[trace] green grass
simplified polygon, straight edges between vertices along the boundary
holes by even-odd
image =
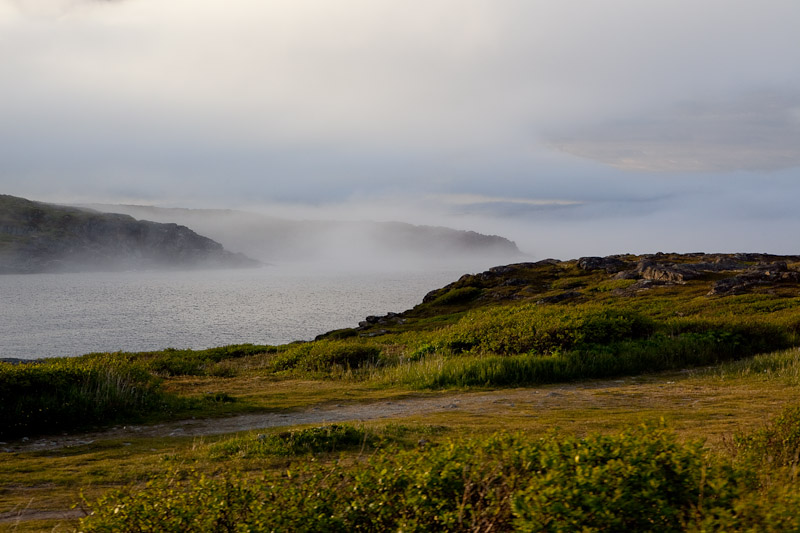
[[[159,378],[171,382],[185,376],[220,378],[221,389],[211,393],[225,392],[225,379],[258,378],[272,381],[293,380],[336,381],[373,387],[432,389],[521,386],[620,376],[713,365],[797,345],[800,332],[800,291],[787,286],[768,292],[708,298],[708,280],[693,281],[685,285],[659,287],[631,297],[616,293],[631,280],[609,280],[606,274],[582,272],[567,264],[537,266],[521,273],[532,292],[525,300],[496,300],[517,285],[491,285],[479,276],[467,277],[435,294],[380,337],[360,337],[354,329],[312,342],[298,342],[281,346],[237,345],[201,350],[166,350],[140,353],[92,354],[66,362],[41,363],[26,370],[5,365],[0,373],[0,397],[12,398],[2,434],[11,437],[50,431],[71,430],[88,425],[169,416],[208,416],[256,409],[258,401],[215,402],[213,394],[201,402],[185,403],[160,389]],[[575,302],[542,305],[534,302],[565,289],[579,288],[584,296]],[[40,376],[29,382],[17,377],[27,372]]]
[[[242,457],[288,456],[307,454],[330,453],[351,449],[370,447],[375,444],[375,435],[371,435],[362,427],[357,427],[350,424],[334,424],[303,429],[286,431],[274,434],[257,433],[224,440],[211,446],[210,453],[213,458]]]
[[[0,362],[0,416],[0,437],[7,438],[84,427],[140,417],[148,412],[170,410],[178,401],[162,392],[159,380],[140,366],[121,362],[112,357],[96,357],[89,359],[59,359],[36,363],[14,365]]]
[[[580,437],[551,433],[540,438],[518,433],[450,440],[421,448],[379,450],[363,461],[344,460],[332,463],[298,462],[279,473],[243,476],[232,471],[212,478],[190,469],[173,469],[146,484],[110,493],[87,504],[94,513],[81,521],[80,531],[139,531],[157,524],[159,531],[432,531],[518,530],[523,531],[722,531],[742,530],[779,531],[800,529],[796,506],[800,501],[800,486],[787,477],[782,485],[761,483],[759,472],[748,465],[706,452],[699,442],[682,442],[662,427],[651,425],[615,434]]]
[[[580,271],[571,263],[526,266],[509,279],[469,275],[431,296],[396,324],[338,331],[319,340],[276,346],[237,345],[211,349],[99,354],[32,365],[0,365],[0,398],[13,407],[2,412],[6,438],[114,423],[291,409],[427,395],[446,397],[455,390],[480,395],[488,389],[537,385],[535,391],[504,391],[505,404],[482,404],[481,410],[449,409],[409,416],[394,429],[381,422],[292,428],[195,439],[156,438],[91,444],[74,449],[16,454],[1,467],[0,510],[24,507],[37,497],[65,509],[83,486],[96,513],[81,530],[113,530],[115,507],[131,524],[157,519],[160,528],[221,530],[232,521],[258,528],[457,530],[491,526],[529,530],[574,530],[585,526],[635,530],[772,531],[799,530],[794,511],[800,499],[796,482],[798,421],[797,409],[778,414],[782,407],[796,402],[800,375],[800,289],[790,285],[760,289],[746,295],[707,297],[714,274],[679,286],[664,286],[633,294],[630,280],[612,280],[606,273]],[[643,419],[666,418],[676,434],[657,428],[632,431]],[[559,304],[536,304],[540,299],[577,289],[581,297]],[[132,484],[119,493],[101,496],[121,484]],[[547,428],[562,428],[540,439]],[[779,416],[765,426],[766,414]],[[491,437],[495,431],[520,433]],[[369,338],[379,328],[389,332]]]

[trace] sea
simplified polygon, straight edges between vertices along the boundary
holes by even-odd
[[[165,348],[196,349],[243,343],[276,345],[299,340],[310,340],[319,334],[339,328],[354,327],[367,316],[404,311],[421,302],[424,295],[457,279],[466,272],[457,270],[337,271],[288,265],[234,270],[155,271],[12,275],[0,275],[0,358],[32,359],[102,352],[161,350]]]

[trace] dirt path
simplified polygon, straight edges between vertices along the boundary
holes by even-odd
[[[569,395],[569,404],[590,402],[591,391],[599,387],[620,386],[625,382],[620,381],[591,385],[584,384],[520,389],[510,389],[480,392],[456,393],[438,397],[414,397],[395,400],[364,403],[324,405],[291,412],[269,412],[210,419],[187,419],[152,425],[136,425],[117,427],[101,431],[64,436],[38,438],[0,445],[0,452],[21,452],[47,450],[84,445],[103,440],[122,440],[130,438],[205,436],[274,427],[352,421],[362,421],[430,414],[439,414],[457,410],[477,414],[485,413],[489,410],[495,411],[521,403],[541,410],[562,405]]]
[[[775,384],[769,387],[723,382],[712,385],[684,379],[688,374],[662,374],[652,376],[513,389],[445,394],[441,396],[422,396],[362,403],[326,404],[300,410],[239,415],[225,418],[178,420],[160,424],[123,426],[95,432],[63,436],[38,438],[20,442],[0,444],[0,452],[19,452],[49,450],[89,444],[99,441],[155,437],[198,437],[277,427],[350,421],[354,422],[417,416],[423,416],[443,422],[452,414],[483,421],[488,417],[523,416],[532,423],[539,418],[541,424],[569,424],[582,420],[588,429],[607,427],[616,417],[630,421],[630,413],[640,413],[646,416],[666,416],[684,425],[702,426],[704,436],[711,437],[764,420],[765,415],[776,410],[797,392]]]
[[[528,388],[445,394],[437,397],[425,396],[349,404],[328,404],[287,412],[268,412],[215,419],[180,420],[155,425],[115,427],[107,430],[66,436],[40,438],[0,445],[0,451],[12,453],[51,450],[113,440],[123,443],[130,438],[198,437],[275,427],[350,421],[354,422],[417,416],[438,424],[459,423],[504,425],[507,421],[510,427],[526,427],[538,431],[559,425],[571,431],[593,431],[621,427],[659,416],[666,416],[673,428],[686,430],[691,435],[701,434],[711,442],[745,427],[756,427],[790,401],[796,401],[798,388],[779,383],[720,382],[686,379],[687,374],[680,373]],[[81,516],[81,510],[43,510],[24,508],[0,514],[0,524],[4,526],[38,520],[74,519]]]

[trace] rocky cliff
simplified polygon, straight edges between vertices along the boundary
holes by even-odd
[[[221,244],[200,235],[185,226],[136,220],[128,215],[101,213],[89,210],[41,203],[6,195],[0,195],[0,273],[23,273],[97,271],[168,268],[218,268],[255,266],[259,263],[243,255],[226,251]]]

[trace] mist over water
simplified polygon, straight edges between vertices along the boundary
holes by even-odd
[[[268,267],[256,269],[177,272],[173,271],[19,275],[0,276],[0,294],[3,304],[0,308],[0,357],[35,358],[78,355],[94,352],[161,350],[168,347],[197,349],[239,343],[280,344],[298,340],[309,340],[320,333],[344,327],[354,327],[367,316],[403,311],[419,303],[427,292],[453,281],[464,271],[404,271],[362,272],[330,271],[294,265],[290,267]]]

